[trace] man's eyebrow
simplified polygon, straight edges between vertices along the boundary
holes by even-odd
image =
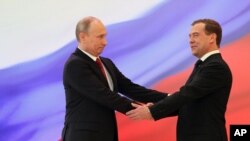
[[[194,35],[200,34],[197,32],[191,32],[193,33],[189,33],[189,36]]]

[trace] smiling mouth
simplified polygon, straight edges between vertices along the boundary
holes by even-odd
[[[197,46],[191,46],[192,49],[197,48]]]

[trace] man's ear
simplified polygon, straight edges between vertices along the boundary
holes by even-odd
[[[216,41],[217,35],[215,33],[211,33],[213,34],[210,34],[210,41],[208,42],[213,43],[213,42],[216,43]]]
[[[80,32],[79,35],[79,40],[81,41],[85,41],[86,35],[87,37],[86,33],[82,32]]]

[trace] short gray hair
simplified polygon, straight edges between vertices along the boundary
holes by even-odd
[[[86,17],[81,20],[77,23],[75,32],[77,41],[79,41],[79,33],[84,32],[84,33],[88,33],[89,27],[90,29],[90,24],[94,21],[98,21],[100,20],[96,18],[91,16],[87,16],[89,17]]]

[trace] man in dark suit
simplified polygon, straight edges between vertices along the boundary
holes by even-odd
[[[180,90],[172,94],[168,94],[168,96],[162,100],[149,107],[133,104],[133,106],[138,108],[127,113],[129,117],[136,120],[141,119],[151,119],[158,120],[162,118],[171,116],[178,115],[177,132],[177,141],[227,141],[227,137],[225,125],[225,113],[230,92],[232,83],[232,75],[230,69],[224,60],[223,60],[219,50],[222,34],[222,29],[218,22],[210,19],[200,19],[193,22],[190,34],[189,33],[191,51],[193,55],[199,58],[192,73],[184,86],[181,87]]]
[[[125,114],[129,110],[134,109],[131,105],[132,101],[125,97],[118,94],[118,92],[134,100],[146,103],[149,102],[156,102],[166,97],[166,93],[161,93],[153,90],[147,89],[132,82],[122,74],[110,59],[102,57],[100,55],[107,43],[106,38],[106,30],[102,22],[98,19],[94,17],[86,17],[78,22],[76,29],[76,36],[78,43],[78,47],[65,63],[63,76],[63,80],[66,96],[66,109],[65,124],[62,133],[62,141],[118,141],[117,128],[115,114],[115,110]]]

